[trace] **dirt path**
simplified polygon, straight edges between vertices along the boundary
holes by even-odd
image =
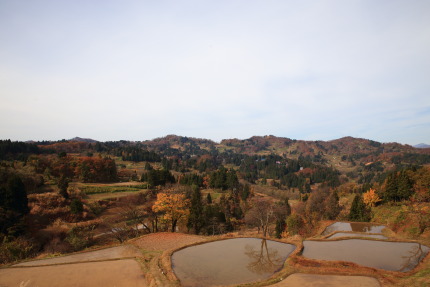
[[[107,261],[85,263],[67,264],[51,266],[14,268],[0,269],[0,286],[22,287],[39,286],[37,287],[52,286],[72,287],[83,286],[101,287],[110,286],[122,287],[137,286],[147,286],[147,284],[138,262],[132,259],[125,259],[121,260]]]
[[[274,287],[342,287],[346,286],[351,287],[380,287],[378,280],[372,277],[358,276],[351,276],[329,275],[303,274],[296,273],[291,275],[284,280],[276,284],[269,286]]]

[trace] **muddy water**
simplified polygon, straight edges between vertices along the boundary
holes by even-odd
[[[356,232],[375,233],[381,233],[385,226],[381,225],[374,225],[369,223],[361,222],[354,222],[350,223],[344,222],[337,222],[327,227],[322,234],[323,235],[327,235],[334,232],[339,231],[349,231]]]
[[[388,238],[382,235],[376,234],[357,233],[350,233],[342,232],[338,232],[326,238],[329,239],[330,239],[342,237],[363,237],[381,239],[388,239]]]
[[[282,268],[284,262],[290,253],[294,251],[295,247],[294,245],[254,238],[238,238],[213,242],[189,247],[176,252],[172,256],[172,268],[183,286],[207,286],[226,285],[253,282],[267,278]]]
[[[417,243],[377,241],[357,239],[348,239],[350,240],[328,241],[303,241],[304,247],[302,256],[313,259],[338,261],[347,261],[356,263],[364,266],[382,269],[392,271],[398,271],[405,272],[412,269],[426,256],[430,249],[429,247]]]

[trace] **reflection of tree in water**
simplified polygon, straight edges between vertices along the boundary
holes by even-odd
[[[417,242],[416,246],[414,246],[408,250],[408,255],[402,256],[403,260],[404,260],[402,265],[400,269],[396,271],[398,271],[405,272],[411,270],[419,263],[421,259],[425,257],[428,252],[428,247],[424,246]]]
[[[278,254],[278,250],[274,248],[268,248],[267,241],[263,239],[260,246],[259,250],[249,245],[246,245],[245,248],[246,249],[245,254],[250,257],[251,261],[247,266],[249,270],[257,274],[270,273],[274,272],[282,266],[284,259]]]

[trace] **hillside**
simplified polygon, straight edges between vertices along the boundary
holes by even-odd
[[[81,142],[94,143],[98,142],[98,141],[88,138],[75,137],[71,139],[68,141],[75,142]]]
[[[233,147],[237,152],[265,154],[274,153],[280,155],[294,155],[315,156],[321,154],[327,156],[334,156],[345,155],[350,156],[355,155],[378,156],[382,154],[405,153],[420,153],[423,152],[408,145],[403,145],[396,143],[381,143],[374,141],[360,138],[346,137],[330,141],[312,141],[294,140],[287,138],[283,138],[271,136],[266,136],[262,137],[253,137],[249,139],[241,140],[234,139],[232,140],[223,140],[219,146]]]
[[[134,162],[145,161],[169,162],[169,169],[174,169],[179,172],[197,170],[201,172],[215,168],[221,165],[229,164],[239,170],[244,170],[243,163],[254,156],[256,161],[268,157],[275,162],[289,161],[294,160],[303,168],[310,167],[311,164],[331,168],[338,171],[345,181],[351,180],[361,183],[371,183],[377,180],[382,181],[386,173],[405,166],[430,164],[430,149],[418,148],[397,143],[381,143],[371,140],[359,138],[347,137],[329,141],[308,141],[272,136],[255,136],[245,140],[233,139],[226,139],[218,143],[211,140],[173,135],[163,137],[144,141],[125,141],[99,142],[89,139],[82,139],[77,137],[69,141],[45,142],[35,142],[33,146],[37,146],[41,152],[64,152],[84,155],[98,153],[119,157],[124,160],[130,160]],[[266,177],[276,179],[281,177]],[[9,153],[6,149],[3,153]]]
[[[271,136],[255,136],[245,140],[233,139],[226,139],[218,143],[208,140],[170,135],[162,138],[141,142],[144,147],[171,156],[188,157],[208,154],[212,156],[227,157],[234,154],[248,156],[261,156],[276,155],[286,159],[293,159],[306,158],[311,161],[337,169],[341,174],[355,177],[362,171],[376,170],[380,172],[392,169],[397,165],[430,164],[430,149],[420,149],[397,143],[381,143],[371,140],[359,138],[347,137],[329,141],[307,141]]]
[[[227,151],[241,154],[254,155],[265,155],[274,154],[282,156],[296,158],[300,155],[313,157],[322,155],[328,158],[331,156],[338,156],[373,157],[390,158],[401,153],[430,154],[428,150],[417,149],[409,145],[404,145],[397,143],[381,143],[371,140],[359,138],[347,137],[329,141],[308,141],[272,136],[254,136],[248,139],[225,139],[218,143],[206,139],[202,139],[172,135],[167,135],[169,136],[141,142],[142,144],[155,149],[164,149],[168,147],[174,149],[181,151],[187,151],[190,146],[198,147],[203,150],[208,150],[215,149],[220,152]]]

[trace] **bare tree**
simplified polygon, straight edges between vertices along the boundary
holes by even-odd
[[[104,220],[104,224],[107,229],[107,232],[102,235],[107,235],[117,240],[121,243],[128,239],[131,231],[129,227],[130,226],[127,226],[125,222],[119,222],[113,218],[109,218]]]
[[[143,208],[136,206],[125,206],[122,210],[121,214],[124,219],[130,224],[133,225],[133,228],[136,234],[135,236],[139,236],[139,230],[143,229],[145,231],[148,233],[151,233],[151,230],[147,223],[149,215],[148,215],[146,210]]]
[[[262,198],[258,198],[253,200],[253,205],[250,210],[246,213],[245,217],[245,221],[248,225],[255,226],[262,230],[264,238],[268,233],[269,225],[273,223],[276,219],[275,208],[274,204],[270,201]]]

